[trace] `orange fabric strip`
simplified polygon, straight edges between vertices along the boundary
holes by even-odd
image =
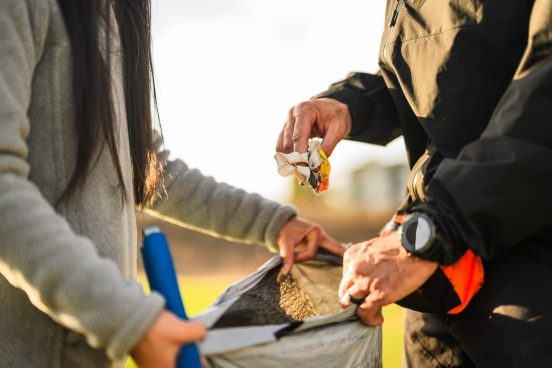
[[[468,249],[460,259],[452,265],[446,266],[440,266],[440,268],[450,282],[459,298],[462,303],[447,312],[449,314],[457,314],[463,311],[467,306],[471,300],[481,288],[484,282],[484,270],[482,261],[480,257],[475,255],[471,249]],[[406,218],[405,214],[395,214],[385,228],[381,232],[378,236],[386,236],[395,231],[399,225],[403,223]]]
[[[475,255],[470,248],[458,261],[451,265],[440,267],[442,271],[449,280],[462,303],[447,312],[449,314],[457,314],[463,311],[482,286],[484,281],[484,270],[481,258]]]

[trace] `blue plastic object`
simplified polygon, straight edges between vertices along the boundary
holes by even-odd
[[[165,236],[157,226],[151,227],[146,227],[143,231],[144,237],[144,241],[142,249],[142,255],[145,269],[149,284],[151,289],[156,291],[163,295],[166,301],[166,308],[181,318],[188,320],[179,290],[175,269],[167,241]],[[184,346],[179,353],[177,361],[177,368],[201,368],[200,356],[196,345],[192,343]]]

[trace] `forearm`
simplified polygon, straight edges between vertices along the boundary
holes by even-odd
[[[184,226],[236,241],[266,245],[273,250],[277,249],[276,238],[280,229],[297,212],[291,207],[282,205],[276,202],[268,200],[257,194],[249,193],[226,184],[217,182],[211,177],[204,176],[197,170],[188,168],[182,160],[167,161],[164,176],[164,187],[160,189],[158,197],[151,207],[151,211],[168,218]]]
[[[160,296],[145,296],[138,281],[125,281],[114,262],[100,257],[91,241],[72,232],[64,218],[56,214],[49,204],[42,198],[33,184],[13,174],[0,174],[0,181],[0,232],[2,236],[0,243],[0,272],[12,285],[26,292],[33,305],[64,326],[85,335],[91,346],[105,349],[112,358],[122,358],[146,330],[162,308],[164,302]]]

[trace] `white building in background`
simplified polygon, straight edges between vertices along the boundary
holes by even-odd
[[[376,161],[371,161],[353,170],[350,175],[350,182],[347,190],[347,196],[355,205],[367,212],[377,213],[392,212],[397,208],[405,197],[406,189],[405,184],[409,174],[409,169],[407,163],[399,163],[387,164]]]

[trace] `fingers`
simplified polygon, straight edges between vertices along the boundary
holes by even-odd
[[[302,153],[308,151],[308,140],[311,136],[313,126],[316,121],[316,113],[310,101],[298,104],[293,110],[294,120],[294,125],[291,139],[294,151]],[[284,137],[285,144],[290,143],[286,141],[286,137]]]
[[[384,304],[383,292],[377,289],[370,292],[370,280],[365,277],[357,277],[354,282],[351,282],[344,292],[340,299],[341,306],[345,308],[364,300],[357,308],[357,314],[364,324],[371,326],[379,325],[383,323],[383,317],[381,310]]]
[[[284,124],[284,127],[279,134],[277,141],[276,148],[276,152],[284,152],[284,133],[286,124]]]
[[[302,261],[313,258],[317,251],[322,234],[320,226],[300,218],[294,217],[285,224],[280,231],[277,238],[277,243],[280,249],[280,254],[283,259],[284,265],[284,273],[290,272],[292,266],[295,261]]]
[[[173,331],[173,337],[175,341],[181,344],[186,344],[195,341],[201,340],[205,337],[206,331],[206,327],[203,323],[199,322],[185,321],[177,317],[173,322],[175,327]]]
[[[319,137],[323,137],[322,148],[329,157],[338,143],[350,133],[352,124],[350,113],[347,105],[337,100],[329,98],[321,98],[300,103],[289,110],[287,119],[284,128],[280,134],[277,143],[277,151],[288,153],[294,151],[302,153],[307,151],[309,138]]]
[[[288,273],[292,268],[294,261],[294,252],[297,247],[301,245],[303,239],[310,226],[310,224],[295,216],[283,225],[278,234],[276,241],[278,245],[283,262],[283,270],[284,274]]]
[[[329,158],[336,146],[336,145],[350,133],[352,126],[352,122],[350,112],[347,105],[337,100],[330,98],[322,98],[317,100],[326,106],[325,110],[331,118],[324,124],[325,128],[325,133],[322,137],[323,139],[321,147]]]
[[[356,298],[365,297],[370,290],[370,278],[357,272],[363,263],[363,254],[370,245],[372,241],[359,243],[354,245],[345,251],[343,263],[343,277],[340,284],[338,293],[342,307],[347,307],[351,304],[348,298],[348,294],[350,294]]]
[[[316,111],[311,101],[305,101],[290,109],[284,126],[278,138],[276,148],[277,152],[289,153],[294,151],[300,153],[307,152],[308,148],[308,139],[311,138],[314,131],[314,125],[316,121]]]
[[[361,276],[357,276],[349,281],[346,286],[345,284],[341,295],[340,296],[340,302],[342,307],[345,308],[353,304],[357,304],[351,298],[351,297],[357,300],[363,300],[369,294],[370,284],[370,278]]]
[[[344,254],[344,262],[350,262],[359,252],[362,245],[362,243],[357,243],[347,249]]]
[[[322,149],[328,157],[332,154],[336,146],[344,137],[339,131],[337,124],[332,124],[329,128],[323,138],[321,145]]]
[[[322,230],[321,238],[319,242],[319,245],[323,248],[334,254],[344,257],[345,249],[341,243],[329,236],[323,231]]]
[[[357,314],[363,323],[369,326],[374,326],[381,325],[384,321],[382,313],[383,301],[382,294],[376,290],[366,297],[365,302],[357,308]]]
[[[288,153],[294,151],[293,137],[295,133],[296,125],[295,108],[292,108],[289,112],[283,132],[283,151],[281,152]],[[300,152],[307,152],[306,148],[304,151],[297,151]]]
[[[319,244],[320,239],[322,234],[321,228],[318,226],[312,226],[305,235],[305,239],[307,243],[305,250],[300,252],[295,255],[295,261],[300,262],[305,260],[312,259],[316,254]]]
[[[145,334],[132,349],[131,354],[139,366],[144,368],[174,367],[177,357],[178,352],[183,345],[199,340],[203,339],[206,333],[206,328],[204,323],[184,321],[171,312],[164,310],[159,315],[153,324]]]
[[[362,242],[364,243],[358,243],[348,248],[345,252],[343,258],[343,269],[344,275],[346,275],[351,272],[351,268],[350,266],[352,262],[356,260],[358,255],[363,252],[366,246],[366,242]],[[352,276],[354,273],[350,275]]]
[[[200,358],[201,360],[201,364],[202,368],[207,368],[208,366],[208,361],[206,357],[202,355]]]
[[[346,299],[346,292],[347,294],[349,288],[354,284],[354,277],[355,275],[347,269],[344,269],[344,274],[339,287],[338,291],[338,295],[340,299],[341,302],[342,300],[342,306],[345,307],[349,305],[348,303],[348,299]]]
[[[283,273],[286,274],[290,272],[292,268],[294,261],[294,245],[290,243],[286,242],[285,244],[280,245],[280,255],[283,261]]]

